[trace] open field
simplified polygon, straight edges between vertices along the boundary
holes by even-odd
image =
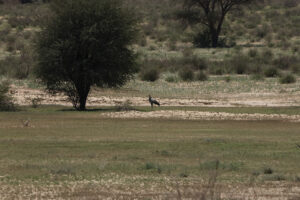
[[[85,112],[74,112],[67,107],[57,106],[43,106],[36,109],[24,107],[18,112],[0,113],[0,186],[2,199],[63,198],[81,198],[94,199],[100,198],[147,199],[198,198],[202,194],[208,198],[211,190],[224,199],[244,199],[248,197],[252,199],[296,199],[300,197],[299,178],[300,149],[295,145],[300,142],[299,123],[278,120],[252,121],[237,121],[227,120],[217,121],[162,119],[113,119],[104,117],[104,113],[116,113],[113,107],[103,107]],[[174,111],[184,109],[194,111],[221,111],[229,113],[247,113],[252,108],[200,108],[168,107]],[[295,114],[300,108],[255,108],[258,113],[269,114],[274,110],[279,114]],[[141,107],[136,107],[140,112],[153,113],[149,108]]]
[[[240,200],[300,200],[300,5],[299,0],[265,0],[230,11],[225,18],[220,37],[223,41],[219,48],[208,48],[194,39],[205,39],[207,27],[200,24],[186,24],[177,16],[185,9],[174,0],[123,0],[125,9],[132,9],[139,20],[137,28],[139,33],[130,47],[136,54],[136,64],[139,69],[127,83],[119,88],[98,88],[93,83],[87,101],[87,111],[76,112],[67,96],[61,93],[49,95],[37,72],[41,51],[37,49],[36,42],[44,21],[54,14],[50,12],[48,1],[33,0],[34,3],[19,4],[17,0],[0,0],[0,195],[0,200],[30,199],[118,199],[161,199]],[[148,94],[159,101],[162,106],[150,108]],[[8,79],[10,86],[7,90],[1,88]],[[112,60],[118,58],[111,54]]]

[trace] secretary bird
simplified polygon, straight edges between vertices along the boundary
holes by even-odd
[[[151,104],[151,108],[153,108],[153,104],[157,104],[156,105],[160,106],[160,103],[156,100],[151,97],[151,95],[149,95],[149,103]]]

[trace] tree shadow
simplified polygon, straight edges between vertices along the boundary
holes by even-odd
[[[83,111],[79,111],[74,108],[66,108],[60,109],[57,111],[64,112],[103,112],[101,113],[106,112],[118,112],[129,111],[133,111],[146,112],[147,110],[145,109],[133,107],[131,109],[127,110],[123,110],[117,107],[109,107],[105,108],[101,107],[102,108],[87,108],[87,109]]]

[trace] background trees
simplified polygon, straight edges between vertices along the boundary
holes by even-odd
[[[62,1],[58,0],[53,2],[52,7],[53,15],[42,28],[38,38],[37,47],[37,51],[39,54],[39,62],[37,70],[37,74],[46,85],[49,92],[62,92],[66,94],[72,102],[74,107],[79,110],[85,110],[86,106],[86,102],[91,86],[95,84],[100,87],[115,87],[123,85],[129,79],[136,70],[135,59],[135,55],[133,51],[130,47],[136,35],[136,20],[132,14],[128,10],[122,9],[120,4],[116,1],[106,0],[68,0]]]
[[[211,47],[217,47],[219,44],[219,36],[221,32],[223,23],[228,12],[237,7],[243,4],[248,3],[255,0],[184,0],[184,12],[179,13],[179,17],[186,19],[190,24],[197,24],[199,23],[205,26],[208,30],[207,34],[204,31],[204,38],[209,33],[210,38],[204,39],[206,44],[209,43]]]

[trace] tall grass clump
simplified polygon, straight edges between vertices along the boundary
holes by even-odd
[[[197,70],[206,70],[208,67],[208,61],[206,59],[197,57],[198,56],[193,56],[191,61],[194,69]]]
[[[141,80],[150,82],[154,82],[159,79],[160,73],[158,70],[158,69],[153,68],[151,69],[147,69],[141,72],[140,74]]]
[[[188,68],[184,69],[182,69],[179,71],[179,75],[182,80],[185,81],[193,81],[195,76],[194,71],[192,69]]]
[[[165,79],[166,82],[175,83],[173,82],[178,82],[179,81],[177,76],[175,75],[167,75]]]
[[[12,99],[12,98],[9,94],[10,85],[8,81],[3,81],[1,82],[0,83],[0,111],[9,111],[14,110],[14,105]]]
[[[196,74],[196,80],[201,81],[207,81],[208,80],[208,76],[204,71],[200,71],[200,72]]]
[[[288,70],[289,69],[294,65],[300,61],[295,57],[293,56],[281,56],[279,57],[273,61],[273,64],[280,69],[284,70]]]
[[[283,84],[289,84],[297,82],[296,81],[296,79],[294,75],[290,74],[287,74],[283,76],[280,78],[280,83]]]
[[[233,72],[234,72],[238,74],[243,74],[248,73],[249,67],[248,63],[250,62],[247,56],[243,55],[237,55],[233,57],[229,62],[232,68]]]
[[[267,77],[274,77],[279,76],[279,72],[277,68],[275,67],[269,67],[265,70],[264,75]]]

